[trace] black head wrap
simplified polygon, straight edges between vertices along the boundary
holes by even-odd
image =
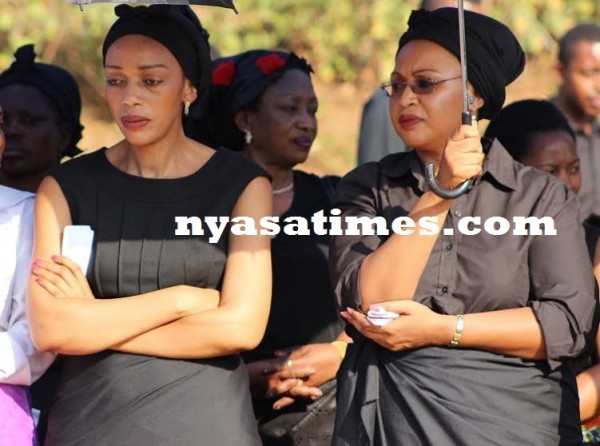
[[[15,61],[9,68],[0,74],[0,89],[13,84],[27,85],[35,88],[45,95],[63,120],[71,127],[71,140],[60,156],[74,156],[82,152],[76,146],[81,139],[83,127],[80,122],[81,109],[82,105],[78,84],[72,75],[64,69],[54,65],[35,62],[36,53],[34,51],[34,45],[30,44],[21,47],[14,53]]]
[[[249,51],[232,56],[220,58],[213,61],[212,90],[209,112],[205,121],[200,124],[200,140],[212,146],[223,146],[240,151],[243,145],[243,134],[236,125],[234,120],[236,112],[246,109],[255,109],[266,89],[281,78],[284,73],[292,69],[301,70],[310,76],[313,70],[306,60],[291,52],[258,49]]]
[[[109,30],[103,44],[102,50],[104,64],[108,50],[115,41],[124,36],[134,34],[143,35],[159,42],[171,52],[181,67],[184,74],[197,89],[198,97],[190,109],[190,117],[200,118],[204,112],[211,81],[211,64],[209,40],[209,34],[202,26],[198,18],[190,7],[186,5],[162,5],[156,5],[132,7],[128,5],[120,5],[115,8],[115,14],[119,17]]]
[[[475,90],[484,100],[485,104],[479,111],[479,118],[491,119],[501,108],[505,100],[505,87],[513,81],[522,73],[525,63],[525,55],[518,41],[508,27],[490,17],[465,10],[465,25],[468,79],[473,85]],[[398,52],[405,45],[414,40],[427,40],[440,45],[460,59],[458,12],[457,8],[443,8],[432,11],[420,10],[412,12],[408,22],[409,28],[400,38]]]

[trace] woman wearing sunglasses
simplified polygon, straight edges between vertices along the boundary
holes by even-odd
[[[460,124],[463,105],[457,9],[445,8],[430,12],[416,11],[411,14],[408,30],[400,39],[395,66],[388,84],[390,117],[398,134],[412,150],[359,166],[339,183],[337,204],[344,216],[384,217],[390,235],[346,235],[332,236],[330,258],[333,280],[354,344],[350,344],[338,376],[337,413],[333,445],[382,445],[577,444],[581,442],[576,384],[571,362],[584,351],[593,338],[594,280],[581,226],[577,222],[577,201],[571,190],[554,178],[516,163],[498,142],[484,143],[474,126]],[[466,11],[469,111],[481,119],[491,119],[500,109],[505,99],[505,88],[524,70],[524,53],[510,30],[494,19]],[[433,195],[423,177],[423,164],[432,162],[437,166],[437,181],[450,190],[474,177],[473,187],[453,201]],[[483,223],[490,219],[513,221],[513,217],[549,218],[551,223],[542,226],[538,236],[531,226],[524,236]],[[399,316],[383,326],[373,324],[365,311],[389,311]],[[400,217],[409,217],[402,227],[391,225]]]

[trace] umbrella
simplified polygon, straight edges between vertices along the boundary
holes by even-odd
[[[468,125],[474,125],[474,119],[469,110],[467,66],[465,28],[464,19],[464,9],[463,0],[458,0],[458,15],[459,28],[461,72],[463,96],[463,102],[462,123]],[[473,183],[473,179],[468,179],[455,189],[448,190],[439,185],[435,176],[435,163],[425,163],[425,178],[430,190],[440,197],[446,199],[454,199],[467,192]]]
[[[215,6],[232,9],[237,13],[238,12],[235,7],[232,0],[66,0],[70,3],[78,4],[82,10],[84,5],[94,3],[110,3],[133,4],[133,5],[140,4],[170,4],[177,5],[175,4],[198,5]]]

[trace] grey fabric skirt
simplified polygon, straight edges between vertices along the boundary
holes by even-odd
[[[260,442],[251,403],[247,370],[239,356],[230,356],[205,360],[175,360],[107,351],[94,355],[66,357],[59,389],[50,413],[46,446],[142,446],[259,446]]]
[[[545,362],[532,361],[476,350],[431,347],[396,353],[389,351],[367,340],[361,340],[350,346],[338,374],[337,407],[333,446],[355,446],[524,445],[541,446],[582,444],[575,376],[568,363],[551,372]]]

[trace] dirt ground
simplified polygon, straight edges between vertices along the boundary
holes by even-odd
[[[298,168],[319,174],[334,174],[343,175],[356,165],[356,156],[359,124],[363,105],[377,86],[359,89],[351,85],[328,85],[316,82],[315,87],[320,103],[318,115],[319,123],[319,134],[314,144],[308,161]],[[549,55],[545,60],[529,61],[524,74],[507,89],[507,103],[523,98],[548,98],[553,94],[557,80],[552,64],[552,59]],[[105,108],[91,107],[84,107],[82,119],[85,128],[80,147],[85,150],[93,150],[103,145],[109,145],[119,140],[121,135],[117,127],[107,119],[107,114]],[[486,123],[482,122],[482,130]]]

